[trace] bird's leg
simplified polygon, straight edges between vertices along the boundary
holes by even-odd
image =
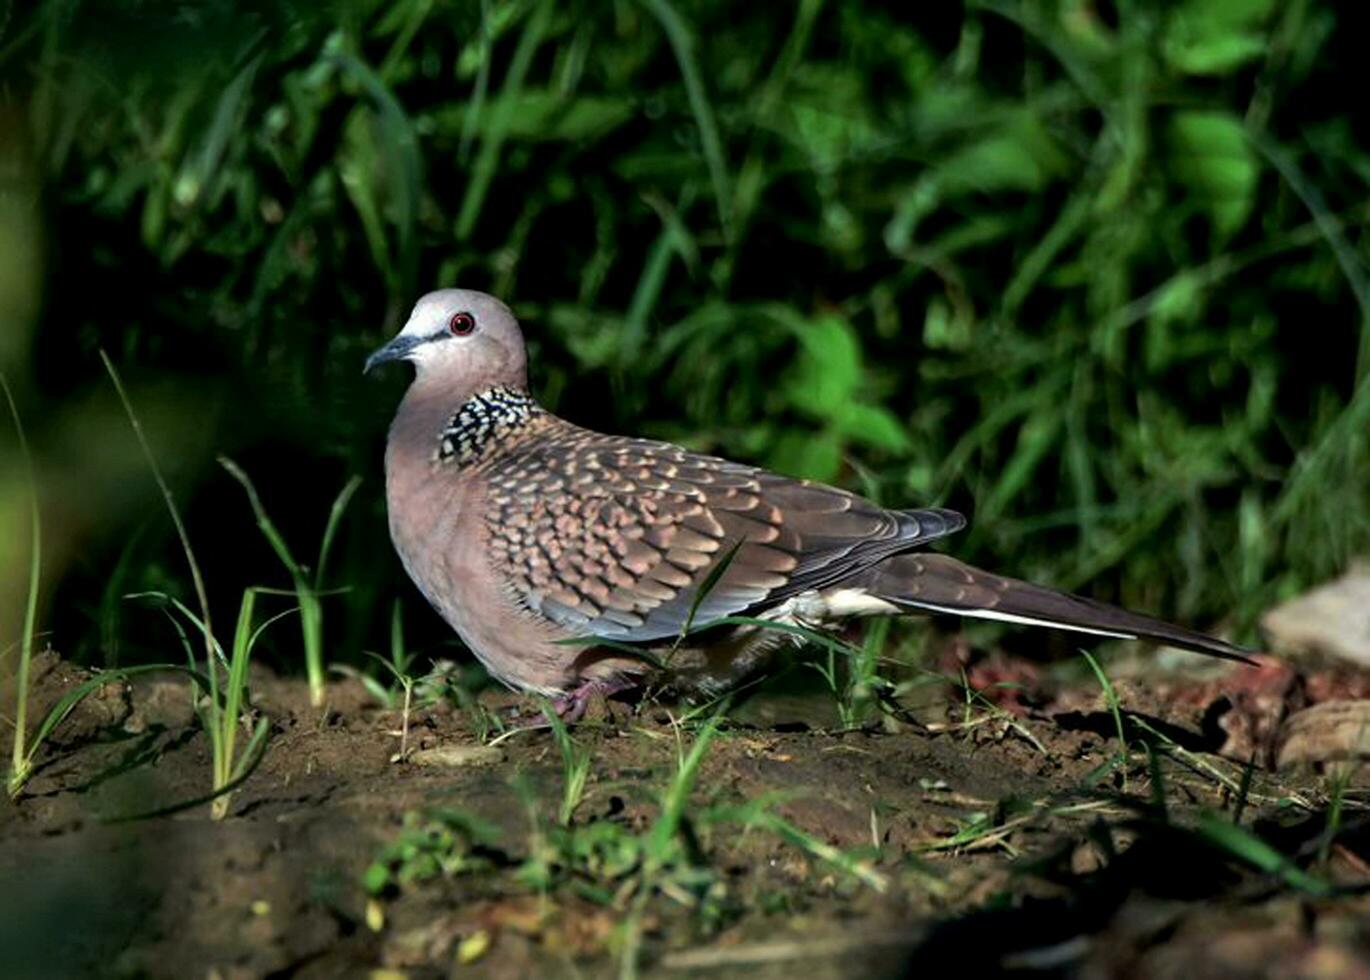
[[[595,698],[600,698],[606,701],[614,695],[638,688],[639,684],[634,681],[619,679],[612,680],[588,679],[575,688],[553,700],[552,707],[562,721],[568,725],[577,723],[583,718],[589,706]]]
[[[552,699],[551,708],[566,726],[576,724],[584,718],[590,705],[598,698],[607,700],[615,695],[640,688],[640,682],[629,680],[613,680],[587,679],[571,690]],[[549,721],[539,712],[533,715],[525,714],[523,709],[515,707],[506,716],[505,720],[517,730],[536,730],[550,727]]]

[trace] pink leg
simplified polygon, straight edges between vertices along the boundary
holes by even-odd
[[[586,680],[571,690],[554,698],[551,702],[552,709],[566,725],[574,725],[583,718],[590,704],[596,696],[607,698],[619,693],[640,688],[641,684],[628,680],[603,681],[599,680]],[[540,710],[531,715],[524,706],[516,706],[507,711],[504,720],[516,730],[537,730],[549,728],[550,723]]]
[[[596,695],[607,699],[619,693],[637,688],[639,684],[626,680],[586,680],[572,690],[556,698],[552,703],[553,709],[566,725],[574,724],[582,719],[589,705]]]

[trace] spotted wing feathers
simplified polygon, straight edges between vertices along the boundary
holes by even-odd
[[[942,510],[889,511],[844,491],[689,452],[670,444],[605,436],[558,423],[484,465],[488,497],[487,518],[495,559],[519,602],[542,615],[585,634],[635,642],[674,636],[689,622],[699,625],[717,617],[762,609],[805,591],[837,582],[899,552],[958,530],[965,522],[959,514]],[[726,555],[729,563],[701,600],[701,586]]]

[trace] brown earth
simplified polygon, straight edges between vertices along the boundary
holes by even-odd
[[[356,681],[333,684],[327,710],[310,709],[302,682],[257,673],[253,693],[275,731],[260,765],[234,795],[228,819],[211,822],[206,805],[154,819],[121,819],[205,794],[210,773],[206,739],[193,722],[185,685],[174,677],[111,685],[79,707],[56,734],[23,798],[0,808],[0,969],[3,977],[586,977],[619,975],[636,934],[641,974],[709,977],[897,977],[941,968],[1038,976],[1370,976],[1370,843],[1355,779],[1343,799],[1337,840],[1322,842],[1329,778],[1310,771],[1279,774],[1258,766],[1243,792],[1240,759],[1271,758],[1281,715],[1360,681],[1310,681],[1277,664],[1200,682],[1118,681],[1122,704],[1155,730],[1158,750],[1118,764],[1115,720],[1095,688],[1045,685],[1032,669],[992,659],[968,673],[988,694],[970,704],[953,685],[927,686],[904,719],[850,732],[816,729],[814,699],[777,696],[742,705],[709,746],[682,825],[702,888],[667,886],[644,894],[638,871],[562,868],[555,883],[540,890],[519,868],[555,824],[564,768],[551,732],[526,730],[490,746],[480,740],[468,713],[443,703],[412,713],[409,758],[397,763],[399,711],[380,710]],[[575,824],[609,824],[625,838],[648,835],[694,728],[677,726],[664,706],[606,713],[572,733],[594,760]],[[390,888],[371,901],[361,879],[381,847],[401,833],[405,814],[444,809],[487,820],[498,832],[469,870]],[[1206,812],[1227,820],[1239,819],[1308,872],[1346,887],[1326,896],[1195,831]],[[35,666],[38,711],[87,675],[48,653]],[[805,846],[721,809],[757,801],[818,843]],[[848,853],[846,869],[827,859],[826,845]],[[512,696],[485,694],[487,707],[516,704]]]

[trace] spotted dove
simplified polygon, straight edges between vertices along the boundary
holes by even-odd
[[[1147,616],[980,570],[945,555],[916,550],[965,526],[962,515],[946,509],[889,510],[847,491],[649,440],[600,434],[574,425],[541,408],[528,392],[525,345],[519,324],[503,302],[481,293],[447,288],[420,298],[402,332],[368,358],[367,366],[408,359],[417,371],[391,427],[386,454],[387,499],[392,540],[407,571],[424,595],[495,677],[516,688],[556,696],[562,713],[575,718],[591,693],[656,684],[687,694],[716,694],[763,672],[775,648],[795,635],[785,624],[821,629],[848,617],[927,611],[1053,627],[1109,637],[1145,638],[1228,659],[1245,659],[1233,644]],[[730,616],[775,621],[779,629],[738,622],[709,625]]]

